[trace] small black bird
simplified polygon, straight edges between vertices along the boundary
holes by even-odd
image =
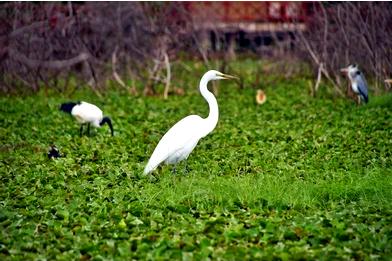
[[[82,136],[83,124],[87,124],[88,127],[87,132],[89,135],[90,125],[98,128],[107,123],[111,131],[112,137],[114,134],[112,123],[110,117],[104,117],[101,109],[94,105],[83,101],[79,102],[70,102],[61,104],[60,109],[61,110],[67,113],[69,113],[76,118],[76,119],[81,125],[80,132],[80,136]]]
[[[55,145],[51,145],[49,150],[47,154],[48,154],[48,158],[50,159],[54,158],[58,158],[61,157],[60,153],[58,149]]]

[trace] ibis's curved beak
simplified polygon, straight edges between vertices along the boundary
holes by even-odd
[[[239,80],[240,78],[239,77],[226,74],[223,74],[223,72],[220,76],[225,79],[230,79]]]

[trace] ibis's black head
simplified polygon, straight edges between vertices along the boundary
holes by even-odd
[[[111,131],[111,135],[114,136],[114,133],[112,123],[110,118],[108,117],[103,117],[102,121],[100,122],[100,126],[103,126],[104,124],[108,124],[109,127]]]
[[[67,113],[71,113],[72,109],[79,103],[72,102],[69,102],[61,104],[60,109],[62,111]]]

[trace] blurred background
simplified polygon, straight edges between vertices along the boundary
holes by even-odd
[[[170,94],[181,95],[188,91],[179,72],[193,74],[199,78],[201,74],[193,71],[195,64],[203,71],[214,69],[243,76],[250,67],[235,67],[230,64],[246,59],[269,61],[252,69],[253,78],[244,77],[240,86],[257,88],[264,74],[274,74],[287,78],[305,74],[309,76],[309,86],[311,95],[316,95],[321,79],[338,96],[347,95],[348,85],[339,69],[351,63],[359,64],[371,85],[371,90],[374,94],[390,91],[390,85],[384,81],[392,76],[392,4],[388,2],[170,2],[119,2],[115,3],[73,2],[41,3],[17,2],[0,3],[0,87],[2,93],[28,93],[53,91],[71,93],[80,88],[90,88],[98,94],[110,88],[121,88],[133,95],[158,95],[167,98]]]

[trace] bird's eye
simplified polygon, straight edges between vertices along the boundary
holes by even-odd
[[[359,75],[362,73],[359,71],[357,71],[356,74]]]

